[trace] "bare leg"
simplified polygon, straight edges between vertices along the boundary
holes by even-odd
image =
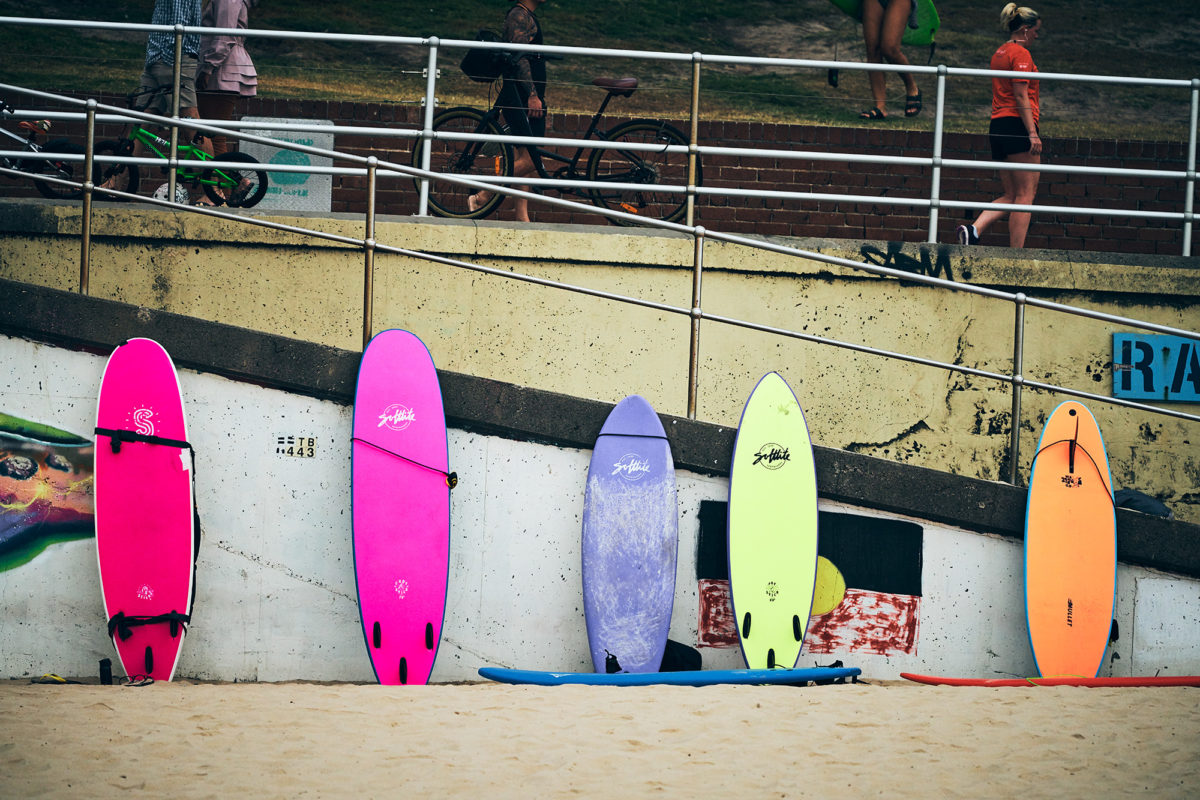
[[[883,63],[886,59],[889,63],[906,65],[910,64],[901,47],[901,40],[906,27],[911,5],[907,0],[892,0],[885,9],[878,0],[864,0],[862,5],[864,40],[866,48],[866,59],[868,63]],[[868,72],[874,106],[882,111],[886,111],[886,72]],[[915,96],[919,91],[911,73],[900,73],[908,96]]]
[[[514,175],[521,177],[528,177],[536,172],[531,156],[525,148],[521,148],[519,156],[514,165]],[[518,196],[514,201],[515,220],[521,222],[531,222],[528,211],[528,199]],[[529,186],[519,186],[515,188],[525,191],[529,191]]]
[[[867,63],[882,63],[881,38],[885,8],[877,0],[865,0],[862,4],[862,18]],[[871,71],[868,75],[875,108],[884,111],[886,104],[886,73]]]
[[[1040,175],[1037,171],[1006,171],[1001,172],[1003,194],[993,203],[1029,205],[1033,203]],[[973,224],[980,237],[990,225],[1007,215],[1009,216],[1009,233],[1010,247],[1023,248],[1031,218],[1030,212],[1012,212],[996,209],[986,209],[980,213]],[[1027,153],[1010,154],[1006,160],[1010,161],[1035,164],[1041,161],[1040,156]]]
[[[909,0],[892,0],[884,11],[882,28],[879,40],[879,48],[883,59],[892,64],[909,65],[910,63],[902,49],[902,38],[906,30],[911,7]],[[918,94],[918,88],[912,73],[898,73],[905,86],[906,95],[910,97]]]
[[[536,173],[536,168],[527,149],[519,146],[512,173],[516,177],[527,177]],[[467,197],[468,207],[471,211],[475,211],[489,201],[494,193],[488,190],[481,190]],[[517,197],[514,201],[515,220],[521,222],[527,222],[531,221],[528,214],[528,199]],[[515,186],[518,190],[529,191],[529,186]]]

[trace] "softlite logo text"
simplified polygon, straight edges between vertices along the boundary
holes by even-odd
[[[790,454],[787,448],[775,443],[766,443],[759,448],[754,457],[753,465],[762,465],[768,469],[775,470],[783,466],[785,463],[790,461]]]
[[[404,431],[415,419],[415,411],[407,406],[398,403],[390,405],[380,414],[378,427],[385,427],[394,431]]]
[[[635,454],[631,453],[623,456],[613,465],[612,475],[619,475],[629,481],[638,481],[651,470],[649,461]]]

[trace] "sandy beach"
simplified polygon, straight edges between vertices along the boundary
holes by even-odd
[[[816,687],[522,687],[480,683],[395,688],[352,684],[214,684],[179,681],[146,686],[42,685],[14,679],[0,683],[0,779],[7,797],[300,797],[646,797],[1111,797],[1127,795],[1192,798],[1200,791],[1200,691],[1193,689],[939,688],[892,682]]]

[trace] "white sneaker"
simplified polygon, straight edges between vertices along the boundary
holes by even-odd
[[[979,241],[979,237],[973,225],[960,225],[957,229],[957,237],[959,245],[976,245]]]

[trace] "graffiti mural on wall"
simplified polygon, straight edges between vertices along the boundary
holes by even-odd
[[[0,572],[28,563],[51,544],[94,536],[93,465],[93,446],[91,441],[66,431],[0,412]]]
[[[904,242],[888,242],[886,252],[871,244],[865,244],[860,249],[860,255],[866,263],[897,269],[919,275],[955,280],[948,251],[940,246],[936,246],[932,255],[928,246],[918,247],[919,259],[907,254]],[[970,271],[965,271],[962,279],[970,279]]]
[[[803,652],[809,654],[844,652],[895,655],[916,653],[920,615],[923,530],[916,523],[821,511],[819,518],[819,558],[812,614],[807,630]],[[701,504],[697,574],[700,598],[698,645],[714,647],[735,647],[739,643],[730,603],[727,554],[726,503],[704,500]]]

